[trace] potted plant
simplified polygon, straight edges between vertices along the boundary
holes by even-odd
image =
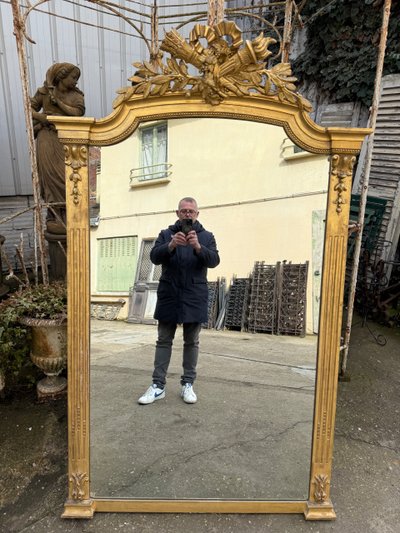
[[[38,397],[53,396],[63,391],[66,387],[66,378],[58,376],[66,365],[66,354],[67,332],[66,328],[67,318],[66,304],[67,300],[66,285],[62,282],[53,282],[49,284],[26,285],[16,291],[0,304],[0,328],[8,328],[15,323],[25,328],[29,326],[31,331],[30,354],[32,362],[42,370],[47,376],[37,383]]]

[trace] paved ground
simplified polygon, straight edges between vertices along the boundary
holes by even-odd
[[[335,522],[306,522],[301,515],[226,515],[96,514],[92,521],[64,520],[60,518],[66,496],[66,406],[64,400],[48,404],[37,404],[32,397],[9,398],[0,402],[0,478],[0,533],[25,532],[51,533],[56,532],[84,532],[107,533],[114,531],[175,533],[179,531],[228,533],[272,531],[278,533],[290,532],[383,533],[399,532],[400,515],[399,506],[400,497],[399,482],[400,475],[399,430],[400,400],[399,396],[400,368],[399,361],[400,331],[369,325],[374,332],[383,334],[388,340],[384,348],[376,344],[368,329],[359,324],[353,327],[348,367],[352,380],[339,383],[339,390],[332,486],[332,497],[338,517]]]
[[[316,354],[316,336],[304,338],[223,331],[203,330],[198,368],[199,377],[195,387],[200,401],[188,407],[179,396],[182,352],[182,329],[178,327],[168,377],[165,399],[148,406],[137,405],[136,399],[150,386],[156,327],[122,322],[91,321],[91,494],[100,497],[162,498],[173,499],[198,498],[307,500],[309,479]]]

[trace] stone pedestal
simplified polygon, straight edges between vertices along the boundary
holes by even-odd
[[[67,243],[66,234],[61,234],[45,231],[45,237],[48,243],[50,263],[50,278],[52,281],[59,280],[66,280],[67,261],[66,256]]]

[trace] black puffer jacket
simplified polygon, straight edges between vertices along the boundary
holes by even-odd
[[[179,220],[174,224],[161,231],[150,253],[151,260],[155,265],[162,264],[162,272],[157,293],[157,303],[154,316],[157,320],[178,323],[206,322],[208,318],[208,303],[207,268],[215,268],[220,261],[215,239],[212,233],[206,231],[197,220],[192,227],[196,231],[201,250],[198,255],[191,246],[178,246],[172,253],[168,249],[168,245],[173,235],[182,229]]]

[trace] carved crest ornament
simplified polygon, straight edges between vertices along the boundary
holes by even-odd
[[[255,40],[243,42],[241,30],[232,21],[223,21],[212,27],[198,24],[194,26],[187,41],[175,30],[167,32],[159,49],[171,55],[164,64],[162,51],[152,63],[146,61],[132,64],[137,70],[130,79],[132,86],[120,89],[113,105],[115,109],[133,95],[142,95],[144,99],[150,96],[161,96],[173,93],[183,92],[190,96],[200,96],[210,105],[217,105],[230,96],[244,96],[259,94],[278,97],[280,101],[294,103],[307,110],[311,110],[311,104],[296,92],[295,79],[288,63],[280,63],[267,70],[265,61],[273,54],[268,48],[277,41],[270,37],[264,37],[263,32]],[[190,72],[196,69],[197,75]]]

